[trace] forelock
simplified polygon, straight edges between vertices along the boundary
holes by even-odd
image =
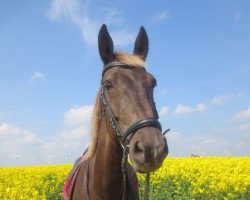
[[[141,56],[126,53],[122,52],[117,52],[113,55],[115,55],[115,61],[119,61],[124,63],[130,66],[139,67],[143,67],[143,69],[146,65],[145,61],[140,57]]]

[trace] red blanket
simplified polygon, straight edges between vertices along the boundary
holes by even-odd
[[[64,200],[70,200],[70,194],[72,189],[75,182],[76,177],[79,170],[79,168],[81,161],[81,157],[75,161],[73,169],[72,169],[67,177],[67,178],[64,184],[63,194]]]
[[[70,197],[71,191],[74,185],[76,177],[80,167],[79,167],[81,163],[81,158],[80,158],[75,161],[73,169],[72,169],[67,177],[67,178],[64,185],[63,194],[64,200],[70,200]],[[126,171],[127,180],[130,180],[131,187],[135,187],[137,191],[138,193],[139,191],[139,183],[137,178],[136,173],[132,166],[129,164],[127,164]]]

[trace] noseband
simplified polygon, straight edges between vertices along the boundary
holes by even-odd
[[[161,131],[163,130],[162,129],[161,125],[158,120],[159,119],[153,118],[144,118],[137,121],[132,124],[124,131],[123,132],[119,125],[111,108],[106,95],[108,86],[109,85],[111,84],[110,81],[106,81],[103,85],[103,87],[101,93],[101,102],[104,109],[107,113],[112,126],[112,128],[118,137],[121,146],[123,150],[122,165],[123,178],[124,182],[123,191],[123,195],[122,199],[124,200],[126,196],[126,167],[128,152],[128,148],[126,144],[126,138],[140,129],[147,127],[153,127],[157,128]],[[131,68],[130,66],[122,62],[116,61],[106,64],[105,64],[102,74],[102,78],[106,72],[110,69],[114,67],[125,68]],[[145,190],[144,198],[148,200],[148,191]],[[167,129],[163,134],[164,135],[171,129]],[[149,176],[149,173],[146,175]]]

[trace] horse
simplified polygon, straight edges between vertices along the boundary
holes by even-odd
[[[147,72],[145,68],[145,62],[148,52],[148,37],[144,27],[141,27],[135,42],[133,54],[121,52],[114,52],[113,42],[105,24],[103,24],[98,35],[98,41],[99,53],[104,65],[102,72],[101,86],[98,92],[93,110],[91,129],[91,136],[90,143],[86,151],[75,163],[73,168],[68,176],[64,186],[63,196],[65,200],[139,200],[139,185],[136,175],[136,171],[140,173],[148,173],[157,170],[161,165],[168,153],[168,147],[166,139],[162,133],[161,125],[158,120],[158,115],[153,97],[153,91],[156,84],[156,80],[153,75]],[[130,162],[127,161],[129,156]]]

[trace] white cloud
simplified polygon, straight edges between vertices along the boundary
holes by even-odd
[[[175,131],[171,131],[166,135],[169,147],[170,152],[174,155],[183,156],[183,155],[188,156],[192,154],[199,155],[224,155],[223,150],[227,148],[228,149],[233,152],[233,150],[235,147],[235,143],[237,143],[237,141],[233,141],[225,137],[215,135],[206,133],[193,134],[188,131],[186,131],[181,134],[180,133]],[[237,153],[234,154],[237,155]]]
[[[81,155],[88,141],[88,126],[81,126],[77,127],[72,130],[65,130],[60,133],[56,133],[50,136],[45,136],[39,135],[31,131],[12,124],[6,123],[0,123],[0,166],[11,166],[16,165],[16,161],[13,156],[18,154],[19,158],[19,165],[30,165],[32,160],[36,159],[36,164],[44,164],[48,163],[47,154],[54,154],[53,163],[61,163],[65,162],[64,156],[62,154],[63,150],[67,151],[72,151],[71,158],[70,162],[72,162]]]
[[[82,143],[81,142],[73,141],[74,142],[69,142],[62,145],[62,148],[65,149],[71,149],[69,150],[76,149],[82,149],[80,148],[84,149]],[[85,146],[85,150],[86,148],[88,146]]]
[[[10,146],[26,144],[33,142],[36,138],[36,134],[32,132],[7,123],[3,123],[1,124],[0,125],[0,130],[1,144]]]
[[[209,147],[214,146],[221,147],[219,146],[224,146],[228,143],[227,140],[226,140],[222,138],[211,136],[207,135],[209,136],[204,136],[206,135],[202,136],[199,138],[199,142],[202,147],[203,145]]]
[[[244,94],[241,92],[234,94],[230,94],[217,96],[212,98],[211,103],[211,104],[216,105],[222,105],[227,102],[235,98],[239,98],[243,96]]]
[[[219,96],[217,97],[213,97],[211,103],[212,104],[216,105],[220,105],[224,104],[224,103],[227,99],[227,97],[223,96]]]
[[[243,120],[250,119],[250,107],[246,109],[239,112],[234,115],[232,119],[235,120]]]
[[[24,131],[24,134],[23,141],[28,142],[32,142],[36,139],[37,135],[34,133],[28,131]]]
[[[70,139],[68,138],[72,139],[85,137],[84,136],[88,133],[86,128],[82,126],[80,127],[79,127],[70,131],[64,131],[59,135],[63,138],[68,139],[66,138]]]
[[[26,146],[31,145],[37,141],[37,134],[34,133],[25,129],[7,123],[4,123],[0,124],[0,145],[2,148],[1,147],[0,156],[2,152],[4,154],[9,154],[13,153],[12,151],[13,149],[16,153],[17,152],[24,146]]]
[[[195,110],[190,106],[188,106],[180,104],[180,105],[177,106],[175,110],[175,114],[180,114],[193,112]]]
[[[241,124],[241,126],[240,124],[238,128],[236,128],[240,131],[243,131],[250,130],[250,124]]]
[[[28,81],[29,84],[30,82],[30,84],[36,81],[43,80],[45,78],[44,74],[38,71],[36,71],[30,78]]]
[[[0,136],[1,136],[8,135],[6,136],[16,135],[20,134],[20,128],[6,123],[2,123],[1,125],[0,123]]]
[[[213,128],[213,131],[217,133],[222,133],[227,131],[228,133],[229,129],[228,128],[222,127],[217,127]]]
[[[102,19],[92,18],[90,16],[90,1],[68,0],[53,0],[49,9],[47,15],[51,21],[62,22],[66,21],[71,23],[81,30],[83,38],[86,44],[92,45],[97,43],[97,35],[99,30],[102,23],[106,23],[108,25],[112,24],[119,25],[123,24],[123,19],[120,17],[120,13],[114,8],[110,8],[102,9],[104,12]],[[121,32],[114,32],[114,36],[111,32],[111,34],[114,38],[115,45],[124,45],[131,44],[133,40],[134,34],[127,31],[123,31]]]
[[[99,23],[89,18],[88,13],[89,1],[84,1],[84,2],[83,6],[79,0],[52,0],[52,2],[47,14],[51,21],[59,22],[68,21],[78,27],[82,32],[83,37],[86,43],[89,44],[96,43],[97,37],[97,30],[100,25]]]
[[[166,115],[169,111],[169,107],[167,106],[163,106],[160,111],[159,114],[161,116],[162,116]]]
[[[65,111],[64,118],[65,124],[70,125],[78,125],[83,124],[85,125],[90,123],[92,115],[93,107],[93,105],[86,105],[84,106],[83,106],[72,108],[66,112]]]
[[[91,118],[93,107],[92,105],[87,105],[85,106],[75,107],[68,110],[64,115],[65,121],[64,120],[65,125],[73,126],[73,128],[69,127],[62,131],[54,134],[50,136],[46,135],[39,135],[29,130],[7,123],[0,123],[0,165],[11,166],[16,164],[15,160],[12,155],[19,155],[19,165],[29,165],[35,156],[36,164],[44,164],[49,162],[47,155],[54,154],[53,163],[62,163],[66,161],[61,151],[72,152],[70,162],[72,162],[80,156],[85,149],[86,145],[89,141],[89,136],[91,123]]]
[[[83,150],[84,152],[84,143],[88,141],[85,141],[88,136],[88,131],[86,127],[82,126],[70,130],[65,130],[58,134],[54,135],[54,137],[46,137],[41,143],[41,147],[43,151],[52,153],[64,150],[67,151],[72,151],[76,150],[81,153]],[[77,157],[76,155],[73,156]]]
[[[85,147],[89,140],[90,129],[91,125],[91,119],[92,115],[93,105],[83,105],[85,106],[74,107],[69,109],[69,110],[64,113],[64,121],[65,125],[73,126],[73,128],[70,128],[62,131],[51,138],[45,138],[45,139],[42,143],[42,147],[44,151],[49,152],[53,152],[61,150],[76,152],[78,153],[78,154],[83,152]],[[76,154],[72,153],[72,156]]]
[[[157,22],[166,20],[172,17],[169,11],[164,11],[162,12],[157,14],[151,18],[152,23],[153,22]]]
[[[167,137],[168,142],[172,142],[179,141],[181,137],[181,134],[179,132],[175,131],[170,131],[170,132],[166,134],[166,139]]]
[[[216,127],[211,130],[216,133],[222,134],[222,135],[226,133],[231,135],[234,134],[243,133],[245,132],[249,134],[250,137],[249,130],[250,132],[250,123],[243,123],[245,124],[240,124],[235,126],[227,127],[229,126],[221,127]]]
[[[229,147],[229,143],[227,139],[211,135],[210,135],[204,134],[206,135],[200,135],[196,137],[192,137],[188,140],[184,141],[187,146],[188,150],[186,150],[190,152],[190,154],[202,155],[206,154],[207,155],[223,155],[223,150]]]
[[[207,105],[204,103],[198,103],[195,109],[197,111],[203,111],[207,110]]]
[[[207,110],[207,105],[204,103],[199,103],[194,107],[186,105],[183,105],[181,104],[177,106],[174,112],[176,114],[181,114],[195,112],[199,111],[203,111]]]

